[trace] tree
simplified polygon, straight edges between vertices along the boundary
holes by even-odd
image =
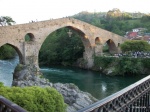
[[[11,25],[15,24],[15,22],[11,17],[7,16],[1,16],[0,19],[0,25],[2,26]]]
[[[123,52],[130,51],[135,51],[133,52],[140,51],[149,51],[150,49],[150,44],[148,44],[148,42],[141,40],[129,40],[131,41],[127,41],[122,44],[121,43],[121,48]]]

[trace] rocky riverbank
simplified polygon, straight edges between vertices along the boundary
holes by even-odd
[[[57,83],[52,83],[47,80],[48,79],[42,78],[41,74],[40,72],[37,76],[37,68],[32,66],[28,66],[18,65],[15,69],[13,76],[13,81],[12,86],[17,86],[21,87],[30,86],[35,86],[46,87],[48,86],[53,87],[63,95],[65,103],[68,105],[67,110],[67,112],[74,112],[93,103],[97,101],[97,99],[95,98],[90,94],[86,92],[81,91],[77,86],[71,83],[67,84]]]

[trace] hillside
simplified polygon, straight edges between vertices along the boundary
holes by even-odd
[[[113,32],[122,36],[124,36],[126,32],[132,30],[130,29],[138,28],[142,27],[148,29],[147,32],[150,32],[150,16],[143,13],[137,12],[136,13],[122,12],[118,9],[114,9],[107,12],[96,12],[92,13],[84,11],[77,14],[73,16],[72,17],[86,22],[96,26],[112,32]]]

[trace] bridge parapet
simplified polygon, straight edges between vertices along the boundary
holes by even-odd
[[[79,112],[150,112],[150,75],[137,82],[114,94],[109,96],[104,99],[97,102],[93,104],[78,111]]]

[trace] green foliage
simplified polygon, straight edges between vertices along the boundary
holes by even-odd
[[[67,33],[69,29],[67,28],[63,28],[54,32],[47,37],[41,48],[39,56],[39,62],[42,64],[48,65],[53,64],[61,64],[61,63],[66,65],[71,64],[77,60],[79,58],[83,56],[84,47],[79,35],[76,32],[72,31],[72,34],[70,38]]]
[[[141,59],[143,63],[143,66],[146,68],[150,70],[150,58],[144,58],[142,59]]]
[[[103,70],[107,68],[114,67],[114,71],[113,71],[114,73],[112,74],[117,75],[130,75],[141,74],[145,74],[144,70],[147,70],[145,69],[149,70],[150,68],[150,59],[148,58],[132,58],[124,57],[120,58],[110,57],[106,57],[96,56],[94,59],[94,64],[95,68],[99,68],[102,67],[103,69]]]
[[[105,12],[92,13],[86,12],[82,12],[73,16],[75,18],[86,22],[96,26],[104,29],[115,33],[123,36],[125,35],[125,32],[132,30],[134,28],[142,27],[148,29],[147,32],[150,32],[150,24],[149,17],[150,17],[149,15],[145,16],[144,14],[139,12],[135,13],[121,12],[120,12],[118,8],[116,11],[116,9],[111,11]]]
[[[131,51],[135,51],[133,52],[138,51],[149,51],[150,49],[150,43],[149,45],[146,41],[138,40],[129,40],[131,41],[127,41],[122,44],[121,43],[121,47],[120,45],[122,51],[124,52]]]
[[[0,59],[7,59],[14,58],[16,54],[16,51],[13,49],[15,48],[13,48],[9,45],[6,44],[0,47]]]
[[[103,46],[103,52],[109,52],[109,48],[108,44],[107,44]]]
[[[117,64],[116,63],[115,72],[117,74],[124,75],[128,75],[128,74],[132,75],[137,74],[143,74],[141,73],[143,69],[143,67],[141,59],[137,58],[126,58],[124,57],[122,58],[117,59],[119,60]]]
[[[27,35],[29,34],[25,35],[25,40],[26,42],[31,41],[31,39],[29,35]]]
[[[13,25],[15,22],[11,17],[7,16],[1,16],[0,19],[0,25],[2,26],[9,25]]]
[[[0,87],[3,87],[4,85],[1,81],[0,83]]]
[[[23,65],[21,64],[17,64],[17,66],[15,68],[14,72],[18,72],[22,70],[23,69]]]
[[[111,57],[106,57],[108,58],[104,57],[100,56],[100,57],[95,56],[94,61],[94,65],[99,67],[106,68],[112,64],[116,59],[117,58]]]
[[[45,88],[35,87],[24,87],[26,88],[12,87],[13,88],[8,87],[0,86],[0,95],[4,96],[5,97],[15,103],[19,105],[30,112],[65,112],[66,105],[64,103],[62,95],[59,93],[54,89],[49,87]]]

